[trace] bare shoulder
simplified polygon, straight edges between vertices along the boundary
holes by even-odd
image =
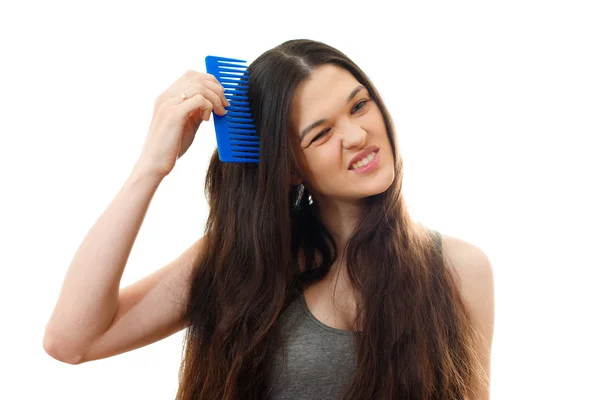
[[[458,279],[461,286],[462,293],[467,299],[482,301],[491,301],[490,295],[493,295],[493,270],[491,262],[487,255],[480,248],[474,244],[459,238],[442,234],[442,246],[445,260],[453,270]]]
[[[442,245],[445,260],[458,279],[458,284],[465,304],[471,316],[474,329],[478,332],[480,339],[477,350],[489,380],[492,342],[493,338],[495,311],[493,270],[491,262],[487,255],[477,246],[462,239],[442,234]],[[483,399],[489,399],[489,387],[482,389],[478,398]]]

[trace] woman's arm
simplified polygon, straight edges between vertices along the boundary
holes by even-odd
[[[67,271],[56,305],[46,326],[43,344],[45,350],[54,357],[67,362],[75,362],[89,346],[103,334],[111,325],[118,309],[120,281],[131,250],[152,198],[163,177],[143,170],[134,170],[117,195],[91,228],[80,245]]]

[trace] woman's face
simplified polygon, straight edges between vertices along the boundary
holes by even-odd
[[[394,160],[382,113],[370,96],[368,91],[346,70],[334,65],[326,64],[315,69],[309,78],[302,82],[295,93],[291,120],[293,128],[292,139],[297,141],[296,152],[298,156],[302,177],[295,182],[301,181],[317,199],[324,197],[343,200],[355,200],[384,192],[391,184],[394,178]]]

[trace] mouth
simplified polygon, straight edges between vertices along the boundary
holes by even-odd
[[[369,146],[363,151],[354,157],[350,162],[348,168],[350,170],[361,170],[366,168],[371,164],[373,164],[373,160],[378,157],[379,148],[375,146]]]

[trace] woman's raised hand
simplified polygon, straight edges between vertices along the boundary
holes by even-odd
[[[218,115],[225,115],[225,108],[229,103],[224,95],[224,88],[212,74],[189,70],[155,99],[152,121],[140,156],[136,164],[136,168],[141,168],[164,177],[172,171],[177,159],[183,155],[191,145],[202,121],[208,121],[213,110]]]

